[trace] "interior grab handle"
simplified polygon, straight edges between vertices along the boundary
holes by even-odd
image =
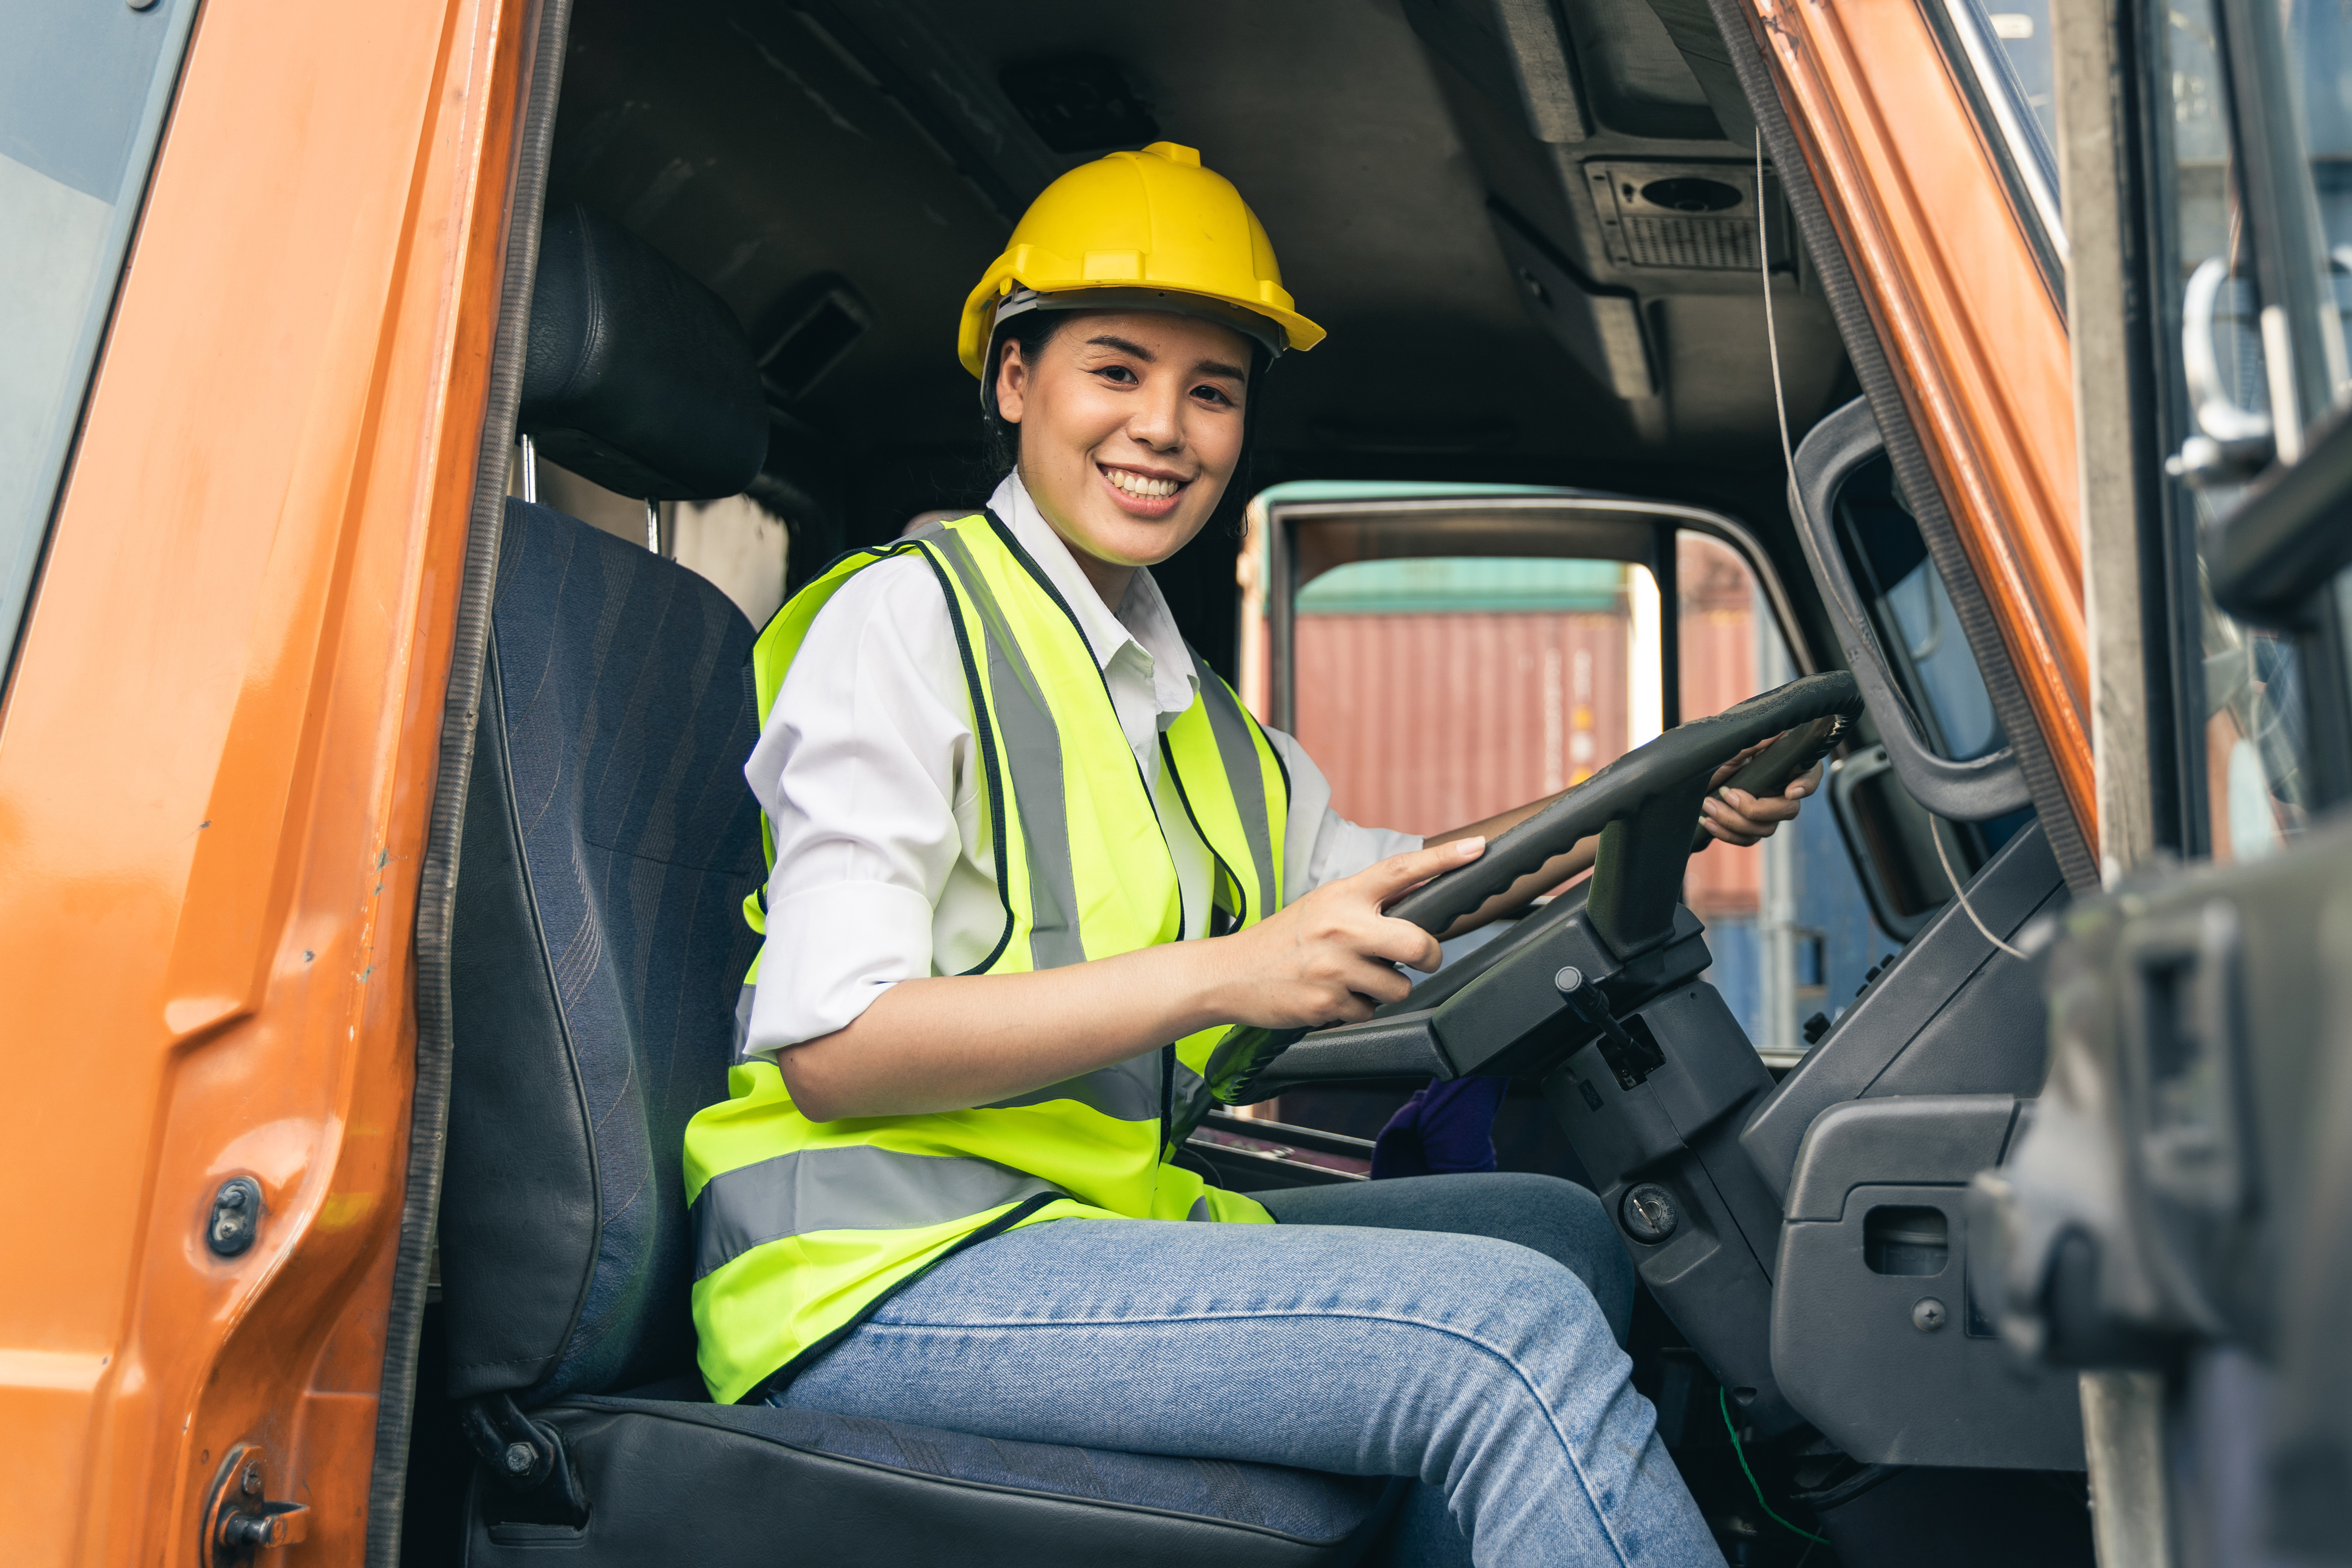
[[[2182,361],[2185,383],[2199,432],[2187,439],[2179,454],[2167,461],[2167,471],[2197,487],[2239,483],[2263,469],[2277,454],[2277,436],[2268,414],[2244,408],[2228,394],[2214,345],[2214,325],[2221,291],[2231,277],[2230,264],[2222,257],[2209,257],[2193,270],[2183,295]]]
[[[1833,530],[1833,507],[1843,482],[1885,446],[1866,401],[1859,398],[1821,421],[1796,451],[1790,500],[1800,537],[1846,659],[1899,780],[1915,800],[1930,811],[1952,821],[1983,821],[2031,804],[2031,791],[2011,746],[1961,762],[1944,758],[1930,747],[1888,666]]]

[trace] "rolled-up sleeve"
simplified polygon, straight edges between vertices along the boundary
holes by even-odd
[[[1270,727],[1265,732],[1287,770],[1292,793],[1286,836],[1285,887],[1292,900],[1325,883],[1356,874],[1386,857],[1423,848],[1423,838],[1390,830],[1360,826],[1339,815],[1331,807],[1331,788],[1325,776],[1293,737]]]
[[[968,700],[940,589],[924,560],[910,557],[877,563],[849,580],[816,618],[794,658],[746,768],[746,778],[773,827],[776,854],[768,886],[766,932],[745,1049],[760,1056],[838,1030],[854,1021],[890,984],[934,973],[934,913],[964,850],[957,805],[971,806],[972,743]]]

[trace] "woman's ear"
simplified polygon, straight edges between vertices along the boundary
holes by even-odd
[[[1021,344],[1017,339],[1009,338],[1003,342],[999,363],[996,400],[999,416],[1007,423],[1018,423],[1023,418],[1029,369],[1023,358]]]

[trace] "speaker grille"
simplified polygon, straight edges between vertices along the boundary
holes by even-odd
[[[1695,269],[1756,269],[1756,224],[1747,218],[1627,214],[1622,216],[1623,238],[1631,262],[1638,266]]]

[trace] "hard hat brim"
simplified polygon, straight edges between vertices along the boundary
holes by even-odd
[[[981,400],[984,411],[994,412],[993,387],[983,368],[994,364],[1006,326],[1022,316],[1042,311],[1159,311],[1206,320],[1239,332],[1265,350],[1268,363],[1293,345],[1286,326],[1270,316],[1214,297],[1179,290],[1129,286],[1076,288],[1046,294],[1023,288],[1003,298],[996,307],[976,374],[981,382]],[[1323,331],[1300,317],[1296,319],[1319,340]]]
[[[1048,290],[1030,290],[1014,278],[1012,291],[1003,288],[1006,278],[992,275],[967,301],[959,356],[968,371],[985,382],[1002,323],[1022,313],[1039,309],[1160,310],[1211,320],[1235,329],[1265,346],[1272,357],[1289,350],[1307,351],[1324,340],[1325,329],[1298,313],[1269,303],[1242,302],[1200,292],[1130,284],[1077,285]],[[1017,310],[1004,308],[1015,299],[1023,300]]]

